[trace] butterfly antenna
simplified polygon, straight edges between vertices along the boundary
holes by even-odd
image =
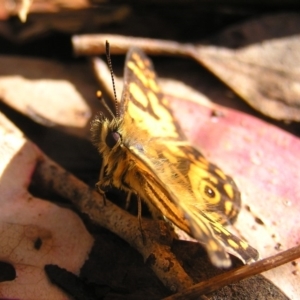
[[[119,116],[118,103],[116,92],[115,84],[114,75],[112,67],[110,52],[110,46],[108,41],[106,41],[106,54],[108,65],[111,75],[112,83],[113,87],[114,97],[116,113],[116,118],[120,117]]]

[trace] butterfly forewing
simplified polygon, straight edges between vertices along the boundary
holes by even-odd
[[[156,75],[151,62],[139,48],[131,48],[127,55],[124,73],[124,88],[121,100],[121,111],[123,115],[127,114],[133,117],[138,128],[143,129],[151,134],[151,137],[157,137],[163,139],[168,138],[178,140],[186,138],[178,123],[170,112],[167,102],[158,84]]]
[[[221,225],[226,218],[234,219],[240,206],[240,194],[233,180],[222,172],[217,166],[207,161],[201,153],[187,141],[183,132],[178,123],[174,118],[167,101],[160,89],[152,64],[148,57],[139,48],[131,48],[128,53],[125,64],[124,87],[120,105],[119,117],[112,120],[95,119],[91,126],[94,133],[94,141],[103,157],[104,175],[98,185],[104,187],[113,185],[128,192],[138,194],[149,206],[154,215],[160,214],[189,234],[203,243],[213,264],[220,267],[229,266],[230,261],[223,245],[229,247],[234,250],[246,261],[257,258],[257,252],[245,242],[234,236]],[[110,144],[105,143],[109,140]]]

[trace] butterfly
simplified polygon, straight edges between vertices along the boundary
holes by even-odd
[[[158,84],[157,77],[150,59],[139,48],[133,47],[127,52],[124,74],[124,87],[120,103],[116,107],[116,111],[109,119],[101,113],[91,122],[92,139],[103,159],[98,188],[103,195],[112,186],[128,193],[129,197],[133,194],[146,203],[154,216],[160,216],[172,223],[203,244],[213,265],[220,267],[228,267],[232,264],[226,248],[232,249],[246,262],[258,259],[258,252],[247,243],[229,232],[223,225],[224,216],[229,219],[234,219],[240,206],[240,193],[232,178],[206,159],[186,138],[184,133],[175,119],[167,101]]]

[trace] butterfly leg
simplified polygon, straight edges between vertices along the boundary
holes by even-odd
[[[132,193],[133,192],[128,192],[126,199],[125,210],[128,210],[130,204]]]
[[[103,200],[104,206],[106,206],[106,199],[105,188],[102,183],[103,182],[104,172],[104,164],[102,164],[99,176],[99,181],[96,183],[96,187],[100,195],[102,196]]]
[[[142,237],[143,242],[144,246],[146,244],[146,240],[144,234],[142,226],[142,206],[141,199],[139,195],[137,195],[138,212],[138,218],[140,230]]]
[[[103,199],[103,203],[105,207],[106,205],[106,197],[105,190],[103,186],[100,181],[96,183],[96,187],[99,193],[102,197]]]

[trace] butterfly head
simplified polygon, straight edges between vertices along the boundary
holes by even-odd
[[[122,136],[120,128],[121,128],[121,119],[117,118],[110,120],[103,115],[104,114],[99,114],[91,123],[92,143],[97,147],[99,152],[103,154],[110,152],[118,147],[122,144]]]

